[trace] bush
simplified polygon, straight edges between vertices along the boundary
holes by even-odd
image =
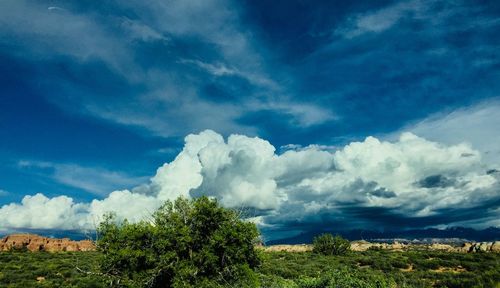
[[[326,233],[321,235],[314,238],[313,243],[313,252],[325,255],[342,255],[347,253],[350,249],[350,242],[338,235],[334,236],[330,234]]]
[[[392,278],[386,276],[382,273],[362,271],[344,268],[335,270],[326,273],[322,276],[317,278],[303,277],[297,281],[299,288],[384,288],[395,287],[396,284]]]
[[[98,250],[102,252],[103,257],[100,268],[103,273],[125,286],[136,287],[217,287],[222,284],[237,283],[241,286],[255,286],[256,277],[253,270],[260,262],[257,252],[253,247],[259,234],[255,224],[241,221],[236,212],[219,206],[216,200],[202,197],[194,200],[179,198],[173,203],[168,201],[152,215],[152,220],[133,224],[126,221],[117,224],[112,215],[108,215],[98,228],[100,238],[97,243]]]

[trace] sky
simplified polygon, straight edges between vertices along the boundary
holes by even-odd
[[[395,229],[460,226],[477,228],[500,227],[500,24],[500,1],[266,1],[192,0],[110,1],[4,0],[0,2],[0,192],[0,231],[31,229],[78,230],[91,229],[104,213],[111,211],[134,222],[143,219],[166,200],[204,195],[216,197],[222,205],[243,210],[264,231],[286,235],[324,227]]]

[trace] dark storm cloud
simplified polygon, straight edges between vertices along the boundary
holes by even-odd
[[[420,180],[416,183],[419,187],[426,188],[444,188],[452,186],[456,184],[456,181],[443,175],[432,175]]]
[[[286,230],[303,231],[338,231],[358,229],[385,230],[420,229],[432,226],[442,225],[447,226],[451,224],[458,225],[461,223],[467,223],[482,219],[490,219],[498,215],[498,208],[500,204],[500,197],[496,197],[487,203],[471,207],[463,208],[448,208],[439,210],[435,215],[429,216],[417,217],[402,213],[398,209],[383,207],[361,207],[357,205],[349,205],[337,206],[332,209],[319,212],[313,215],[303,216],[295,220],[285,221],[281,219],[274,221],[269,221],[270,224],[276,224],[275,228],[263,228],[272,231]]]

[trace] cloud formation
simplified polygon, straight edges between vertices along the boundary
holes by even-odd
[[[422,15],[425,11],[425,3],[422,1],[413,1],[406,1],[397,3],[391,6],[386,7],[376,11],[372,11],[352,17],[346,22],[348,22],[336,30],[335,33],[343,36],[347,38],[352,38],[368,33],[380,33],[390,28],[400,20],[405,17],[418,18],[422,18]]]
[[[433,115],[425,119],[406,126],[402,130],[409,131],[432,141],[440,142],[446,144],[456,143],[461,141],[468,143],[483,154],[482,161],[494,168],[500,169],[500,148],[498,144],[500,141],[500,135],[497,128],[500,127],[500,100],[498,97],[489,100],[483,101],[475,105],[455,110],[449,113],[443,112]],[[394,132],[389,138],[395,139],[400,132]]]
[[[261,47],[254,42],[251,33],[240,24],[238,7],[229,1],[224,0],[190,1],[131,1],[125,2],[111,1],[106,5],[89,5],[78,3],[65,3],[64,7],[49,6],[42,1],[38,2],[6,0],[0,4],[0,16],[4,25],[0,26],[1,44],[12,48],[4,53],[20,61],[30,62],[32,66],[42,65],[47,73],[34,73],[33,78],[41,77],[38,84],[51,91],[49,101],[69,112],[92,116],[125,125],[140,127],[155,135],[165,137],[182,136],[192,131],[199,131],[209,128],[228,134],[237,131],[254,134],[257,130],[239,120],[246,114],[264,111],[286,114],[290,121],[308,127],[321,124],[332,119],[331,111],[313,103],[300,104],[267,69]],[[229,94],[232,101],[219,101]],[[96,75],[96,79],[87,77],[88,73]],[[59,73],[63,62],[64,72]],[[123,11],[134,11],[132,15]]]
[[[48,198],[41,194],[25,196],[21,203],[13,203],[0,208],[0,229],[5,230],[16,228],[77,229],[91,229],[104,213],[114,211],[121,218],[137,221],[146,217],[164,201],[174,199],[179,196],[194,197],[205,195],[216,197],[226,207],[250,209],[253,219],[263,227],[275,229],[316,225],[347,225],[352,228],[369,223],[410,227],[445,225],[461,222],[477,222],[484,217],[491,226],[500,224],[493,217],[498,216],[499,188],[500,173],[485,168],[480,153],[467,144],[447,145],[429,141],[410,133],[402,133],[397,141],[389,142],[370,137],[361,142],[354,142],[334,151],[330,148],[312,145],[307,147],[289,146],[290,150],[277,155],[275,147],[263,139],[241,135],[231,135],[226,139],[214,131],[207,130],[197,134],[191,134],[186,137],[183,149],[174,160],[161,166],[149,182],[130,190],[114,191],[102,200],[96,199],[88,203],[76,203],[69,197],[63,196]]]
[[[78,188],[95,195],[100,196],[106,196],[114,189],[122,187],[133,187],[143,182],[148,178],[142,177],[134,177],[121,173],[107,170],[102,168],[86,167],[74,164],[69,164],[35,161],[22,160],[18,162],[17,166],[25,172],[30,172],[36,175],[44,175],[61,184],[71,187]]]

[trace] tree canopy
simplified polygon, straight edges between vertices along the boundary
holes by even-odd
[[[98,250],[102,252],[101,272],[111,277],[117,286],[134,287],[214,287],[231,284],[238,282],[237,286],[254,286],[256,279],[253,269],[259,265],[260,259],[254,246],[259,234],[255,224],[241,220],[237,212],[220,206],[216,200],[205,197],[194,199],[179,198],[173,202],[167,201],[149,219],[134,224],[127,221],[118,222],[112,214],[107,215],[98,228],[99,238],[97,242]]]

